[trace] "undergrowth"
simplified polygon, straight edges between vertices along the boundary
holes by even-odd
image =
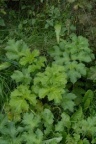
[[[13,3],[1,1],[0,6],[0,50],[1,54],[0,59],[0,108],[1,112],[0,117],[0,143],[3,144],[96,144],[96,73],[95,46],[92,40],[96,41],[94,33],[86,32],[88,29],[85,24],[86,22],[80,15],[82,11],[88,14],[93,12],[92,7],[94,8],[95,1],[94,0],[86,6],[87,1],[86,2],[82,1],[70,0],[64,2],[62,1],[53,2],[47,1],[31,1],[27,2],[21,1],[17,1],[15,6],[12,7]],[[88,25],[92,28],[92,23]],[[84,35],[84,27],[86,31]],[[93,39],[89,38],[93,35]]]

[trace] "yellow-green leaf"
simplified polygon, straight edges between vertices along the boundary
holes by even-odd
[[[3,70],[7,68],[11,65],[9,62],[3,62],[5,63],[0,64],[0,70]]]
[[[60,39],[61,26],[61,24],[57,24],[54,26],[56,35],[57,43],[59,43]]]

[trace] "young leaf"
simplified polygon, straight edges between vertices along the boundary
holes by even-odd
[[[61,101],[62,97],[62,95],[65,91],[64,89],[67,82],[66,74],[65,73],[64,68],[63,66],[55,65],[51,66],[53,67],[47,67],[45,71],[46,72],[40,73],[38,73],[36,77],[34,79],[34,84],[32,88],[35,93],[39,95],[40,98],[43,98],[47,96],[49,101],[53,100],[56,102],[54,103],[59,103]]]
[[[24,100],[21,98],[13,98],[12,100],[11,98],[9,105],[11,106],[12,110],[18,113],[20,113],[28,111],[29,107],[28,102],[27,104],[26,100]]]
[[[60,37],[61,28],[61,24],[57,24],[54,26],[56,35],[57,43],[59,43],[60,39],[59,41]]]
[[[19,64],[20,62],[20,64],[25,66],[26,64],[30,64],[34,63],[35,60],[36,62],[36,57],[40,56],[39,55],[39,51],[37,50],[32,51],[34,52],[30,52],[29,48],[26,53],[26,55],[25,55],[21,58]]]
[[[32,106],[36,105],[36,96],[33,94],[31,92],[26,85],[21,85],[16,88],[18,89],[16,89],[12,92],[11,93],[10,101],[9,104],[13,111],[17,112],[18,113],[22,113],[24,110],[25,112],[28,111],[29,107],[29,104],[34,105]]]
[[[41,56],[36,59],[34,61],[31,65],[28,66],[28,72],[31,73],[32,73],[39,70],[43,67],[45,66],[46,58]]]

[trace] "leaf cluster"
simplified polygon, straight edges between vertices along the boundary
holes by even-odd
[[[74,83],[80,78],[82,77],[80,76],[85,76],[86,74],[86,63],[87,63],[91,62],[94,58],[94,54],[93,54],[91,49],[89,48],[89,44],[87,39],[82,36],[71,35],[69,40],[68,41],[66,40],[62,40],[59,44],[59,45],[54,46],[52,50],[51,49],[50,54],[54,59],[54,63],[59,64],[57,65],[62,65],[64,66],[69,79],[70,79],[71,82]]]
[[[96,125],[95,116],[90,117],[85,115],[90,108],[94,98],[94,92],[90,89],[89,89],[80,93],[84,96],[81,99],[82,105],[81,103],[79,107],[75,101],[77,97],[78,99],[77,89],[73,88],[75,87],[74,83],[82,76],[86,75],[87,68],[86,67],[86,63],[88,63],[94,59],[94,55],[90,49],[87,39],[81,36],[78,37],[73,35],[70,39],[61,41],[57,46],[54,46],[53,50],[50,54],[54,59],[51,64],[48,63],[46,57],[41,55],[39,50],[32,50],[28,47],[24,41],[9,40],[5,49],[6,51],[6,59],[8,59],[8,63],[4,63],[5,67],[2,69],[6,69],[12,65],[11,61],[15,62],[17,65],[10,78],[13,80],[16,86],[10,93],[10,97],[6,105],[5,102],[4,110],[7,116],[1,114],[0,133],[0,143],[5,144],[9,143],[16,144],[56,144],[60,143],[71,144],[86,144],[93,143],[95,144],[96,140],[96,134],[95,136],[96,130]],[[74,87],[70,89],[70,83]]]

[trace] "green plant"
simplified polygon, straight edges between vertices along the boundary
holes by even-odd
[[[86,1],[67,0],[65,1],[40,1],[31,0],[27,1],[20,1],[19,10],[17,11],[18,6],[13,10],[6,9],[6,15],[7,19],[3,18],[2,8],[0,11],[1,16],[7,24],[0,32],[1,39],[0,42],[0,48],[4,49],[0,58],[0,106],[1,110],[0,119],[0,143],[3,144],[96,144],[96,103],[96,88],[95,83],[96,79],[95,74],[95,67],[92,60],[95,60],[94,52],[89,47],[88,40],[84,36],[90,37],[89,30],[86,34],[85,27],[86,29],[84,18],[91,21],[89,15],[87,19],[86,16],[89,11],[91,15],[91,6],[94,0],[86,5]],[[78,26],[76,22],[80,20],[82,23],[82,27]],[[84,10],[87,14],[82,17],[81,11]],[[75,32],[83,36],[77,36],[71,32]],[[94,8],[92,14],[96,15]],[[80,30],[84,27],[84,33]],[[93,34],[90,39],[94,40]],[[93,44],[89,41],[91,46]],[[57,39],[57,45],[55,44]],[[89,22],[88,27],[89,29]]]
[[[20,135],[23,130],[23,129],[20,125],[19,127],[17,126],[16,125],[14,122],[10,121],[8,121],[8,119],[6,115],[0,114],[0,143],[5,144],[9,143],[7,144],[11,143],[12,144],[20,144],[22,140],[21,139],[21,135]]]
[[[31,92],[26,85],[24,86],[25,85],[21,85],[16,88],[18,89],[16,89],[12,92],[11,93],[11,99],[9,103],[10,107],[11,105],[12,110],[16,112],[17,113],[27,112],[29,110],[29,106],[30,104],[34,106],[35,104],[36,106],[36,96],[33,94]]]
[[[37,0],[22,1],[14,6],[6,7],[6,13],[2,1],[0,3],[0,26],[0,50],[1,54],[0,61],[0,106],[1,110],[0,121],[0,143],[3,144],[70,144],[87,144],[96,143],[96,136],[95,132],[96,122],[95,123],[96,115],[96,97],[95,99],[96,91],[95,83],[96,79],[95,74],[95,67],[93,62],[95,50],[95,12],[95,0],[90,1],[86,0],[85,1],[81,0],[49,1]],[[94,51],[89,48],[88,40],[83,36],[86,36],[89,40],[90,45]],[[82,36],[78,36],[72,34],[72,32]],[[47,53],[51,49],[50,55]],[[4,21],[6,25],[4,27]],[[55,44],[57,39],[57,45]]]
[[[65,91],[64,89],[66,85],[67,81],[65,71],[64,73],[64,68],[62,66],[56,65],[51,66],[53,67],[47,67],[44,73],[38,73],[36,77],[34,79],[34,83],[33,88],[32,86],[34,92],[40,97],[38,98],[45,98],[43,97],[47,96],[49,101],[50,101],[54,100],[57,104],[58,103],[62,100],[62,93],[63,95]]]
[[[50,8],[49,6],[47,11],[48,19],[46,21],[45,27],[46,29],[50,27],[50,26],[53,27],[54,27],[55,23],[56,23],[61,20],[59,19],[61,18],[60,15],[60,9],[57,7],[51,6]]]
[[[4,109],[7,115],[9,120],[15,123],[11,125],[17,132],[17,136],[16,138],[19,144],[25,143],[32,144],[30,143],[39,144],[56,144],[60,143],[60,144],[64,143],[68,144],[72,142],[77,144],[80,143],[87,143],[90,141],[90,137],[88,137],[88,133],[91,125],[92,129],[90,133],[93,143],[95,140],[95,133],[94,129],[95,125],[94,116],[93,118],[85,116],[85,113],[89,110],[94,98],[94,93],[91,89],[87,91],[83,91],[81,99],[82,103],[78,109],[78,105],[75,101],[78,97],[76,86],[74,84],[79,79],[82,75],[86,75],[86,71],[87,69],[85,64],[88,63],[94,59],[94,56],[89,48],[87,39],[81,36],[77,37],[73,35],[70,39],[62,41],[56,46],[54,47],[54,51],[52,51],[51,55],[54,59],[52,64],[48,63],[45,57],[40,54],[39,50],[30,50],[26,44],[22,41],[9,40],[5,49],[6,51],[6,58],[8,61],[8,68],[13,64],[9,61],[13,61],[17,66],[12,73],[11,78],[17,86],[15,88],[10,95],[9,102],[6,103]],[[68,88],[68,84],[70,81],[70,79],[74,86],[73,92]],[[3,140],[6,134],[4,136],[3,132],[1,137],[2,143],[7,143]],[[89,125],[86,131],[83,131],[83,125],[85,126]],[[15,141],[7,137],[8,141]],[[20,131],[18,131],[19,124],[21,127]],[[7,68],[6,64],[3,68]],[[86,58],[84,57],[86,54]],[[58,110],[58,112],[55,111]],[[8,120],[5,121],[8,122]]]
[[[86,75],[86,71],[87,69],[85,63],[91,62],[94,58],[94,54],[93,54],[91,49],[89,47],[88,40],[85,38],[81,36],[72,35],[68,41],[66,40],[62,40],[59,44],[59,45],[53,47],[53,48],[50,52],[50,54],[53,58],[55,61],[53,62],[59,65],[63,65],[64,66],[69,79],[70,79],[71,82],[74,83],[76,82],[78,78],[82,78],[80,77]]]
[[[46,59],[44,57],[40,56],[40,54],[38,50],[34,50],[31,52],[24,42],[18,41],[16,42],[12,40],[8,42],[8,46],[6,48],[7,53],[6,54],[7,58],[11,60],[15,60],[18,66],[19,70],[18,69],[14,71],[11,77],[14,81],[15,80],[18,85],[16,89],[12,92],[11,92],[9,104],[9,108],[11,112],[11,117],[9,118],[15,121],[22,121],[25,126],[24,131],[22,134],[22,139],[24,139],[24,142],[29,143],[51,143],[56,143],[66,141],[68,144],[71,138],[73,142],[86,141],[87,136],[86,135],[84,140],[80,140],[80,134],[81,132],[83,135],[83,132],[80,128],[80,133],[75,132],[75,128],[74,126],[77,121],[77,127],[81,121],[80,122],[80,118],[82,121],[81,126],[84,120],[85,121],[83,118],[84,113],[83,115],[82,107],[75,112],[71,118],[70,113],[74,112],[74,108],[76,105],[74,100],[76,99],[76,95],[72,93],[69,92],[66,85],[69,80],[68,71],[66,71],[67,63],[68,60],[69,60],[71,64],[72,58],[71,53],[73,52],[74,56],[76,53],[77,55],[75,62],[73,60],[73,63],[76,63],[77,68],[82,65],[79,64],[86,66],[80,62],[90,62],[91,60],[90,56],[87,56],[87,60],[82,57],[80,57],[78,52],[82,52],[83,46],[85,44],[87,51],[91,53],[88,47],[87,48],[88,42],[84,39],[86,43],[82,43],[82,45],[76,45],[75,41],[75,39],[71,45],[71,41],[67,48],[74,46],[78,46],[78,51],[73,51],[67,49],[66,53],[70,54],[70,58],[68,59],[65,58],[65,61],[63,61],[63,65],[60,63],[56,62],[57,58],[55,61],[51,66],[45,66]],[[84,110],[87,110],[92,102],[93,98],[93,94],[91,90],[88,90],[85,95],[83,99],[83,106]],[[52,106],[54,109],[56,105],[59,109],[60,109],[61,113],[59,116],[57,121],[55,120],[56,116],[52,112]],[[72,124],[72,128],[74,132],[73,139],[69,132],[71,128],[71,124]],[[27,112],[24,116],[24,120],[21,119],[23,113],[24,113]],[[36,104],[40,104],[38,106],[40,110],[36,109]],[[14,112],[17,116],[21,116],[16,119]],[[66,136],[65,140],[64,140],[63,135],[67,135]],[[60,46],[62,46],[62,43],[65,44],[62,42],[61,41]],[[78,139],[76,139],[77,134],[78,135]],[[59,53],[55,53],[59,55],[61,54]],[[68,137],[67,133],[68,135],[69,133],[69,139]],[[77,72],[77,69],[74,70]],[[53,106],[50,105],[53,103]],[[66,113],[69,111],[69,114]],[[14,49],[12,49],[13,47],[14,45]],[[76,61],[77,60],[78,60],[77,64]],[[49,139],[46,137],[50,137]],[[81,47],[82,49],[79,50]],[[65,63],[65,68],[64,66]],[[42,101],[44,100],[45,102]],[[31,128],[32,125],[32,130]],[[52,135],[50,134],[53,133]]]

